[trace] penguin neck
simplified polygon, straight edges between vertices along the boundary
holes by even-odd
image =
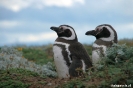
[[[108,47],[109,47],[115,42],[111,41],[104,41],[101,39],[97,39],[94,43],[98,45],[104,45]]]
[[[54,41],[59,42],[69,43],[73,42],[71,43],[76,42],[78,42],[78,39],[77,38],[73,40],[67,40],[63,38],[59,38],[59,37]]]

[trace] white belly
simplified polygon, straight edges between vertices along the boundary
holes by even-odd
[[[68,66],[67,66],[63,56],[62,53],[62,49],[58,46],[54,45],[53,48],[54,56],[54,60],[56,67],[56,68],[58,75],[59,78],[66,78],[70,77],[69,74],[69,70]]]
[[[92,50],[92,62],[95,67],[100,60],[100,52],[98,50],[94,50],[93,52]]]
[[[106,49],[107,47],[103,45],[98,45],[94,43],[93,46],[93,47],[98,48],[102,48],[102,51],[104,52],[100,53],[102,52],[98,49],[92,51],[92,62],[94,66],[97,66],[99,62],[101,59],[101,54],[104,54],[105,56]]]

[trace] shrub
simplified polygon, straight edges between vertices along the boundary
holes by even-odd
[[[93,74],[95,76],[99,78],[101,77],[104,78],[104,79],[99,86],[99,87],[106,88],[108,86],[109,88],[111,84],[129,84],[127,85],[132,84],[133,86],[133,80],[132,82],[133,76],[133,47],[126,46],[126,44],[118,45],[120,44],[114,44],[112,47],[108,48],[106,52],[106,56],[104,57],[102,57],[102,59],[100,63],[100,64],[97,69]],[[102,71],[102,77],[100,74]]]
[[[17,50],[12,47],[11,47],[3,46],[5,47],[1,47],[0,52],[0,69],[2,70],[6,70],[10,68],[20,68],[25,69],[36,72],[41,75],[44,76],[49,76],[56,77],[57,75],[57,73],[56,73],[54,68],[51,62],[46,63],[48,64],[42,65],[38,65],[31,61],[29,61],[23,57],[23,56],[22,52],[21,52]]]

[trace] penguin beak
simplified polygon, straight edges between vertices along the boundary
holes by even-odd
[[[89,31],[88,30],[85,34],[85,35],[89,35],[96,36],[97,35],[97,31],[93,30]]]
[[[54,26],[50,27],[50,29],[56,32],[60,31],[59,30],[59,27],[55,27]]]

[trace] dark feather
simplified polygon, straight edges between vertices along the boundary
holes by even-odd
[[[92,62],[87,52],[81,43],[77,42],[74,43],[73,42],[69,48],[70,51],[72,56],[74,55],[75,57],[75,59],[79,60],[77,59],[82,60],[83,60],[86,66],[86,69],[90,68],[91,66],[92,68]],[[72,57],[72,59],[73,59],[73,58]]]
[[[78,69],[81,69],[82,65],[82,64],[81,60],[77,60],[77,57],[73,55],[71,58],[72,58],[72,62],[69,68],[69,72],[71,77],[76,77],[80,75],[81,75],[81,71],[78,71]]]

